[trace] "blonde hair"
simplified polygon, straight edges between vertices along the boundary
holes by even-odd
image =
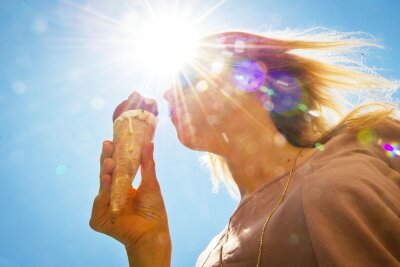
[[[286,117],[273,118],[275,125],[290,143],[297,146],[310,147],[315,146],[316,142],[322,144],[326,142],[340,129],[344,129],[356,131],[369,127],[386,118],[398,119],[398,108],[391,97],[399,87],[397,82],[381,77],[375,70],[364,65],[361,59],[356,57],[368,53],[370,48],[381,48],[370,36],[362,39],[363,33],[344,33],[318,28],[300,32],[289,31],[271,32],[261,35],[244,32],[228,32],[216,34],[224,36],[239,36],[242,40],[246,40],[245,45],[249,57],[265,63],[269,69],[278,69],[288,71],[301,83],[306,96],[303,100],[308,110],[320,116],[309,116],[309,112],[303,112],[295,117],[296,123],[287,123]],[[202,157],[201,161],[209,167],[213,184],[213,191],[217,193],[220,180],[222,181],[230,195],[234,198],[239,198],[238,189],[224,158],[211,152]],[[366,101],[360,100],[363,95]]]

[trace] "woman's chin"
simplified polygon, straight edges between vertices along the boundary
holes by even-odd
[[[181,144],[182,144],[188,148],[193,150],[204,151],[202,150],[201,149],[201,144],[199,139],[195,134],[191,133],[190,134],[186,128],[184,131],[177,131],[177,136]]]
[[[179,139],[180,143],[192,150],[204,151],[204,149],[201,149],[201,140],[203,139],[197,128],[191,124],[182,122],[182,120],[175,118],[177,117],[171,117],[172,121],[175,127],[178,139]]]

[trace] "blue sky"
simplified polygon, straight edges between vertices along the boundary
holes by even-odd
[[[0,267],[23,266],[127,266],[128,262],[122,245],[109,237],[95,232],[88,225],[93,200],[98,190],[98,163],[102,140],[113,138],[111,117],[114,107],[133,90],[156,97],[159,101],[160,119],[155,139],[155,156],[158,176],[166,202],[173,244],[172,267],[194,266],[198,256],[214,235],[224,228],[237,203],[221,187],[220,194],[213,194],[208,171],[199,164],[200,153],[189,150],[180,144],[173,127],[167,116],[167,105],[160,97],[166,85],[162,83],[151,83],[155,90],[149,93],[142,86],[144,71],[137,65],[134,72],[121,75],[123,70],[105,63],[105,56],[114,53],[106,43],[100,46],[96,43],[105,36],[112,39],[113,31],[105,19],[95,18],[65,2],[45,0],[28,1],[11,0],[0,2],[0,119],[2,127],[0,134],[0,207],[2,214],[0,221]],[[396,0],[339,0],[335,1],[303,0],[258,1],[228,0],[206,19],[205,24],[214,26],[220,30],[242,28],[255,31],[267,27],[274,29],[294,28],[299,29],[321,26],[343,31],[360,31],[369,33],[376,37],[386,48],[373,53],[367,61],[370,65],[382,68],[381,74],[389,78],[399,79],[400,45],[400,18],[398,14],[400,2]],[[72,1],[79,5],[86,6],[118,21],[129,12],[140,14],[143,5],[141,0],[95,1]],[[202,12],[217,1],[197,1],[192,13]],[[190,7],[190,1],[180,1]],[[157,1],[149,1],[156,6]]]

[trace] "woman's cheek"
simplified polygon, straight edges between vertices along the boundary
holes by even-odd
[[[208,137],[202,135],[199,129],[201,129],[194,126],[187,126],[185,127],[180,127],[178,130],[178,138],[182,144],[191,149],[199,150],[202,146],[202,140],[207,138]]]

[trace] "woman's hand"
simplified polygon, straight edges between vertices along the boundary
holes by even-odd
[[[113,225],[110,219],[111,215],[110,210],[111,180],[115,163],[112,158],[113,150],[113,143],[110,141],[104,141],[100,162],[100,188],[99,193],[95,199],[93,205],[92,213],[89,224],[92,229],[110,236],[124,244],[128,254],[130,263],[135,262],[135,266],[169,266],[171,254],[171,241],[169,232],[168,221],[164,203],[160,188],[155,171],[155,163],[153,157],[154,144],[150,143],[145,146],[142,151],[142,160],[140,169],[142,178],[141,182],[137,189],[132,186],[128,194],[125,205]]]

